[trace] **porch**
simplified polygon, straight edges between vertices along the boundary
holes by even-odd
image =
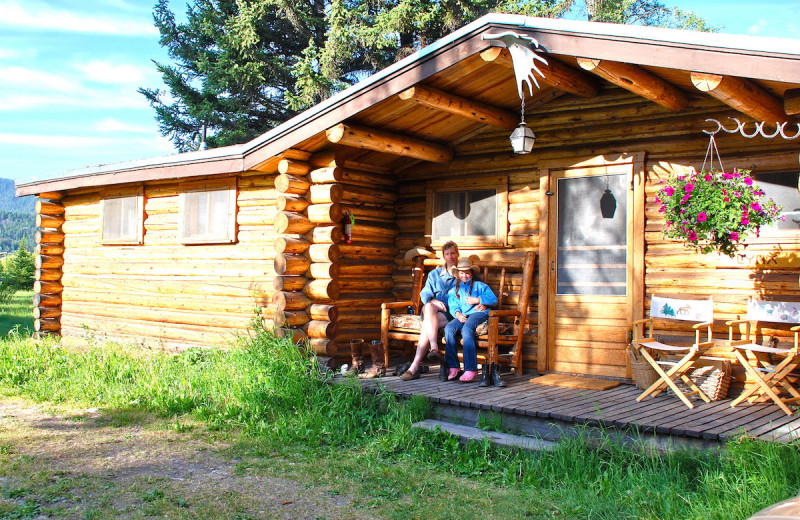
[[[377,380],[360,380],[365,389],[374,391],[381,385],[401,396],[424,395],[433,403],[435,418],[467,425],[476,425],[480,414],[500,414],[503,428],[549,440],[555,440],[566,435],[610,435],[624,442],[644,441],[659,448],[686,446],[713,447],[744,434],[767,441],[788,443],[800,437],[800,415],[788,416],[773,404],[742,404],[732,409],[729,399],[708,403],[697,400],[694,409],[689,409],[674,396],[663,394],[637,402],[636,398],[641,392],[633,385],[625,384],[603,391],[566,388],[529,383],[536,374],[506,375],[502,378],[508,385],[504,388],[480,388],[475,384],[443,383],[438,380],[438,367],[434,366],[418,380],[404,382],[397,376],[388,375]]]

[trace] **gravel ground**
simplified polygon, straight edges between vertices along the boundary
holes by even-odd
[[[39,501],[38,518],[142,518],[147,517],[226,518],[347,519],[362,518],[361,512],[352,508],[352,498],[335,491],[316,488],[280,475],[281,464],[290,464],[276,455],[263,471],[264,461],[254,464],[249,460],[242,463],[230,449],[231,435],[205,431],[203,425],[171,425],[163,419],[143,415],[122,421],[95,409],[52,412],[33,403],[7,397],[0,399],[0,460],[4,469],[0,470],[0,505],[9,508],[21,503],[21,496]],[[69,483],[68,490],[57,497],[45,489],[58,480]],[[48,482],[36,484],[38,475],[48,475]]]

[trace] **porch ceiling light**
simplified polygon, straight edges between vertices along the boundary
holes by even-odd
[[[521,98],[521,121],[519,126],[515,128],[510,136],[510,140],[513,151],[517,154],[528,154],[532,151],[535,141],[535,133],[525,124],[525,109],[524,92]]]

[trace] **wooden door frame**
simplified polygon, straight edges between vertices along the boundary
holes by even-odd
[[[550,265],[553,260],[550,256],[550,197],[556,195],[552,189],[552,171],[577,168],[631,163],[633,165],[630,186],[633,191],[632,223],[633,227],[631,239],[633,252],[629,267],[632,276],[629,303],[629,312],[630,320],[642,319],[644,312],[644,267],[645,187],[645,151],[627,153],[620,153],[543,161],[539,164],[540,184],[539,253],[538,321],[538,334],[537,371],[542,374],[549,370],[550,346],[550,316],[555,315],[555,299],[549,296]],[[626,377],[631,377],[630,363],[626,368]]]

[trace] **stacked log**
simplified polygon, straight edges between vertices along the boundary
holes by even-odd
[[[285,158],[278,163],[279,174],[274,184],[279,194],[276,200],[277,213],[274,224],[276,257],[274,263],[277,276],[274,281],[275,292],[272,302],[273,321],[280,336],[290,338],[295,342],[307,340],[311,348],[319,355],[336,356],[335,340],[337,321],[335,307],[329,304],[339,295],[339,286],[336,280],[339,255],[336,243],[342,237],[335,230],[342,216],[340,201],[343,189],[337,184],[320,184],[313,181],[312,168],[308,162]],[[325,313],[320,309],[330,307]]]
[[[60,334],[61,328],[61,310],[63,286],[61,282],[63,271],[64,235],[62,228],[65,222],[64,217],[65,210],[63,205],[60,201],[63,197],[60,192],[42,193],[36,203],[36,225],[38,229],[35,236],[36,244],[35,256],[34,309],[34,330],[36,334]]]
[[[342,215],[351,214],[356,221],[351,230],[350,240],[334,241],[318,235],[313,241],[310,250],[313,259],[320,262],[329,261],[333,264],[329,270],[324,266],[313,266],[313,274],[317,276],[329,275],[337,280],[342,294],[334,300],[339,310],[336,336],[338,344],[347,344],[352,339],[372,340],[380,338],[380,303],[393,299],[390,292],[394,284],[392,274],[396,268],[394,260],[398,250],[394,242],[398,232],[395,222],[397,197],[393,172],[385,168],[349,160],[344,152],[338,150],[321,152],[311,156],[309,177],[313,183],[310,190],[313,204],[337,204]]]

